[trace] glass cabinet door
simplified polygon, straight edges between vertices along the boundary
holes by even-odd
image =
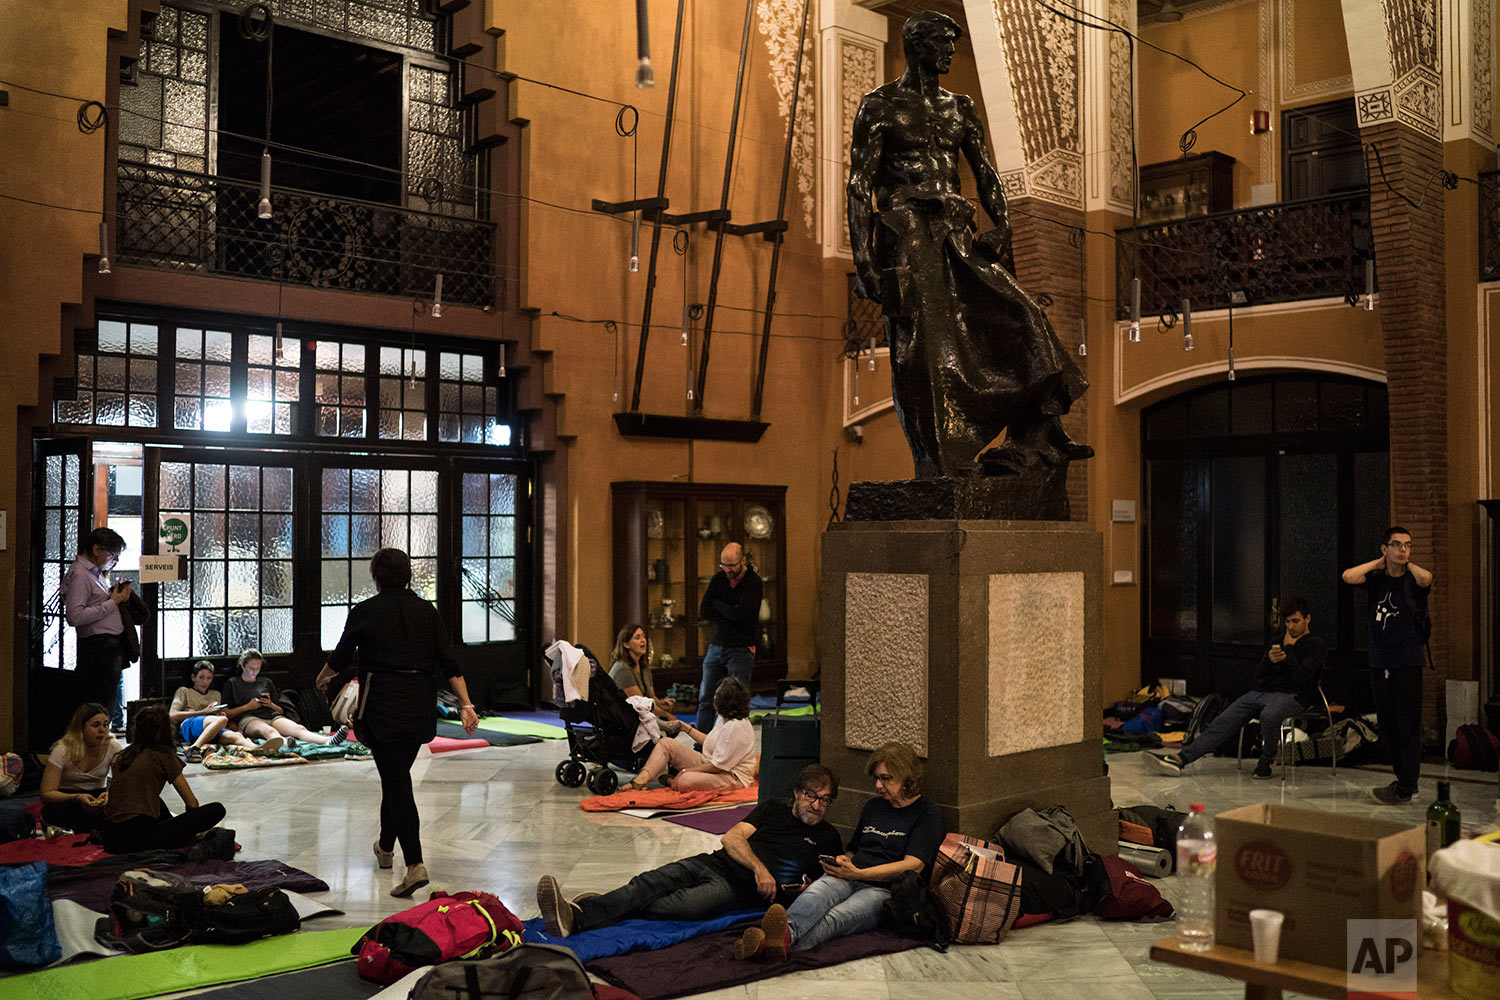
[[[743,504],[739,527],[749,566],[754,569],[764,582],[763,597],[760,609],[756,655],[756,659],[773,659],[784,654],[778,647],[779,620],[783,612],[778,606],[778,581],[782,568],[779,564],[779,539],[782,526],[778,521],[776,508],[770,503],[747,501]]]
[[[652,498],[646,501],[645,508],[647,622],[640,623],[648,627],[656,668],[667,669],[678,664],[690,655],[686,639],[686,601],[695,599],[695,591],[687,582],[686,503],[681,500]]]
[[[696,537],[696,580],[693,613],[695,617],[709,583],[719,570],[719,557],[724,547],[731,542],[739,540],[741,533],[737,530],[735,504],[731,499],[704,499],[694,502],[694,533]],[[700,658],[706,651],[713,637],[713,622],[698,621],[697,651]]]

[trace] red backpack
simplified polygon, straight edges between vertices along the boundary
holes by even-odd
[[[435,891],[428,901],[386,918],[366,932],[350,951],[358,956],[357,969],[363,979],[382,984],[391,984],[416,968],[454,959],[485,958],[521,944],[523,924],[499,899],[490,893],[465,891],[454,895]]]

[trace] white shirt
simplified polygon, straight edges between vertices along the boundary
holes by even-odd
[[[713,730],[705,737],[702,751],[705,758],[721,771],[732,774],[742,786],[749,786],[755,779],[754,728],[748,719],[727,720],[720,716]]]

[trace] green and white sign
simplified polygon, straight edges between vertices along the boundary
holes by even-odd
[[[183,555],[190,554],[191,524],[191,515],[184,513],[160,514],[159,534],[161,554]]]

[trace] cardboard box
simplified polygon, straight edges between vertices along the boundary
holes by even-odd
[[[1257,907],[1283,912],[1280,956],[1336,968],[1345,968],[1348,919],[1420,919],[1421,894],[1425,884],[1425,829],[1390,821],[1261,803],[1220,813],[1214,818],[1218,858],[1216,870],[1216,943],[1249,950],[1253,947],[1248,912]]]

